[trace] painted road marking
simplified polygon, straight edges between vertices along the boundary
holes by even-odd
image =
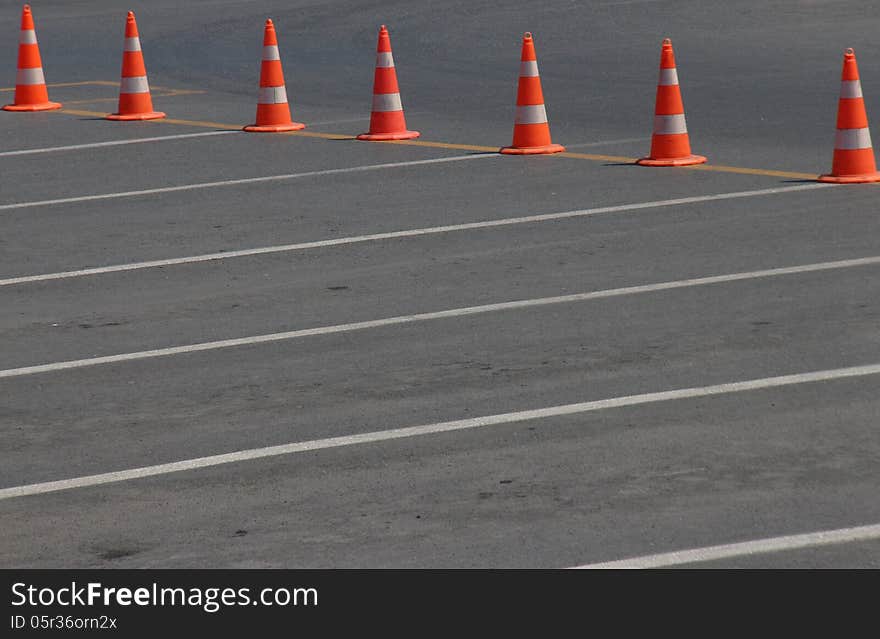
[[[152,98],[165,98],[206,93],[206,91],[200,90],[185,90],[181,89],[171,90],[162,90],[157,87],[151,87],[151,92]],[[104,102],[117,102],[118,96],[113,97],[97,98],[77,100],[65,100],[63,104],[68,105],[93,104]]]
[[[523,224],[538,223],[604,214],[617,213],[711,201],[770,195],[829,187],[834,185],[817,183],[813,184],[699,196],[595,208],[469,223],[388,232],[299,243],[213,253],[182,257],[89,268],[52,273],[15,277],[0,279],[0,286],[6,286],[119,272],[269,254],[412,237]]]
[[[113,86],[115,87],[119,85],[119,81],[114,81],[93,80],[91,81],[68,82],[64,83],[52,83],[45,85],[50,88],[55,87],[70,87],[94,85],[99,86]],[[0,92],[11,92],[16,90],[16,87],[5,87],[0,88]]]
[[[229,186],[281,181],[305,178],[406,167],[499,157],[492,154],[473,154],[467,155],[380,164],[321,170],[299,173],[236,179],[122,192],[89,195],[38,201],[14,203],[0,205],[0,211],[34,207],[102,200],[136,197],[147,195],[205,189]]]
[[[379,319],[207,342],[141,351],[0,370],[0,379],[89,367],[99,365],[140,360],[175,355],[291,340],[314,336],[335,334],[421,322],[560,304],[575,303],[599,299],[764,278],[873,265],[880,264],[880,256],[862,258],[705,277],[610,289],[560,296],[520,300],[416,314],[396,316]]]
[[[880,523],[864,526],[761,539],[745,542],[721,545],[636,557],[628,559],[576,566],[575,569],[639,569],[656,568],[718,560],[728,558],[787,551],[829,545],[868,541],[880,538]]]
[[[756,175],[801,180],[815,180],[818,176],[813,174],[753,168],[708,164],[692,165],[686,167],[691,170],[752,175]]]
[[[356,117],[348,117],[343,119],[339,119],[319,121],[308,121],[308,127],[323,126],[335,124],[363,122],[367,122],[371,119],[371,115],[369,113]],[[414,115],[421,115],[428,114],[431,112],[425,111],[411,111],[407,108],[407,116]]]
[[[231,134],[236,131],[223,130],[219,131],[204,132],[154,137],[150,137],[109,141],[62,146],[0,152],[0,157],[17,156],[36,154],[68,151],[95,148],[134,144],[171,140],[175,140]]]
[[[316,126],[321,126],[335,124],[345,123],[362,122],[367,122],[372,118],[368,115],[359,117],[333,120],[321,121],[309,122],[309,126],[313,127]]]
[[[285,444],[251,449],[99,474],[11,487],[0,489],[0,500],[118,482],[276,456],[357,445],[534,420],[644,404],[711,396],[880,374],[880,364],[873,364],[743,381],[618,397],[600,400],[451,421]]]
[[[817,174],[719,165],[704,164],[680,167],[687,170],[699,170],[796,179],[813,180],[817,178]],[[487,152],[497,152],[500,147],[419,140],[400,140],[373,142],[380,144],[391,144],[460,150]],[[563,152],[552,156],[603,162],[634,164],[637,159],[633,157]],[[239,129],[241,125],[234,125],[194,120],[172,119],[150,121],[156,124],[174,124],[190,126],[229,129]],[[294,136],[339,140],[355,140],[354,136],[342,134],[326,133],[304,130],[283,134]],[[106,114],[99,112],[63,109],[56,112],[84,116],[102,116]]]
[[[637,142],[642,142],[651,140],[651,136],[644,136],[642,137],[637,137],[623,138],[575,144],[565,144],[566,149],[591,147],[608,146],[618,144]]]

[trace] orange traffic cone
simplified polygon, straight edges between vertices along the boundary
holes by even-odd
[[[656,96],[653,134],[650,155],[635,162],[645,166],[682,166],[705,163],[707,158],[697,155],[693,155],[691,151],[671,40],[667,37],[662,43],[659,77]]]
[[[389,33],[385,25],[381,25],[378,38],[376,64],[374,78],[373,98],[369,132],[357,136],[358,140],[375,141],[401,140],[419,137],[420,132],[407,130],[392,52]]]
[[[154,111],[153,107],[134,13],[129,11],[127,15],[124,44],[118,112],[104,117],[110,120],[147,120],[164,118],[166,113]]]
[[[506,154],[547,154],[566,151],[562,145],[552,143],[544,102],[532,34],[527,31],[523,37],[520,72],[518,86],[515,121],[512,146],[501,148],[500,152]]]
[[[868,123],[854,50],[849,48],[845,50],[842,72],[842,79],[838,105],[837,128],[831,173],[819,176],[818,181],[836,183],[860,183],[880,181],[880,173],[877,172]]]
[[[271,19],[267,19],[265,23],[258,103],[255,124],[244,127],[245,132],[279,132],[300,130],[305,128],[305,124],[292,121],[288,102],[275,29]]]
[[[24,5],[22,13],[14,103],[1,107],[5,110],[12,111],[37,111],[52,110],[60,108],[62,104],[49,101],[42,66],[30,5]]]

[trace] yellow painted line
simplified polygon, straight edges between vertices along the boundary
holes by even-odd
[[[166,118],[162,119],[151,121],[156,124],[160,124],[164,123],[169,124],[182,125],[209,128],[234,130],[241,129],[243,125],[236,125],[205,121],[198,121],[170,118]]]
[[[205,93],[205,91],[187,90],[172,90],[166,93],[161,90],[158,89],[150,91],[153,98],[161,98],[174,97],[182,95],[197,94]],[[79,100],[64,100],[64,105],[74,105],[89,104],[107,102],[118,102],[118,96],[114,97],[98,98]]]
[[[333,140],[356,140],[355,136],[349,135],[317,132],[301,130],[300,131],[288,132],[287,135],[305,137]]]
[[[73,115],[91,117],[104,117],[109,112],[105,111],[98,112],[96,111],[89,111],[73,109],[63,108],[55,112],[58,113],[63,113]]]
[[[170,97],[184,95],[204,94],[207,92],[203,90],[170,89],[161,89],[168,92],[163,95],[157,97]]]
[[[159,91],[165,94],[162,96],[154,96],[157,97],[168,97],[178,95],[203,94],[208,92],[204,90],[198,90],[180,89],[150,85],[151,93]],[[113,86],[118,86],[118,82]]]
[[[500,146],[486,146],[450,143],[438,142],[423,140],[394,140],[392,141],[384,141],[379,143],[386,144],[391,144],[417,146],[458,150],[465,150],[487,152],[499,152]]]
[[[190,120],[170,118],[150,121],[156,124],[161,124],[163,123],[198,127],[219,129],[238,130],[249,123],[235,124],[221,123],[208,121]],[[336,140],[354,139],[354,137],[349,135],[305,131],[284,132],[284,135],[307,137]],[[65,112],[65,109],[60,110]],[[86,113],[80,113],[85,115]]]
[[[46,86],[52,87],[55,86],[59,87],[68,86],[93,85],[104,86],[119,86],[120,82],[116,81],[92,80],[94,81],[88,81],[77,83],[68,83],[50,84]]]
[[[812,180],[816,179],[816,174],[734,166],[703,164],[678,168],[685,168],[690,170],[705,171],[795,179]],[[397,140],[380,142],[379,143],[482,152],[497,152],[501,147],[452,143],[423,140]],[[633,164],[638,158],[623,156],[564,152],[555,155],[568,158],[602,162],[610,162],[622,164]],[[240,129],[244,124],[236,125],[206,121],[166,118],[166,119],[148,121],[157,124],[170,124],[231,130]],[[355,140],[354,136],[349,135],[308,131],[288,132],[286,135],[334,140]],[[83,116],[98,116],[103,117],[105,113],[62,108],[59,112]]]
[[[752,168],[707,164],[702,164],[683,167],[691,170],[720,172],[740,174],[755,175],[796,179],[804,179],[813,180],[817,178],[816,174]],[[559,154],[560,156],[598,161],[632,164],[636,162],[638,158],[565,152]]]
[[[90,85],[105,86],[119,86],[119,81],[114,82],[99,80],[92,80],[90,81],[73,82],[63,83],[52,83],[45,85],[50,88],[59,87],[90,86]],[[0,92],[11,92],[15,90],[15,87],[6,87],[0,88]]]
[[[228,130],[236,130],[241,129],[243,125],[232,125],[223,123],[177,119],[171,118],[163,118],[165,119],[150,120],[144,121],[145,123],[156,124],[170,124],[219,129]],[[105,111],[94,111],[63,108],[56,112],[79,116],[88,117],[103,117],[108,113]]]
[[[719,165],[703,164],[686,167],[692,170],[713,171],[731,173],[777,177],[796,179],[814,180],[819,176],[816,174],[804,173],[742,167],[738,167]]]
[[[595,161],[629,164],[633,164],[638,159],[629,157],[579,153],[568,152],[564,152],[557,155],[565,157]]]
[[[108,97],[104,98],[99,98],[80,100],[64,100],[63,105],[73,105],[88,104],[104,102],[114,102],[118,101],[118,97]]]
[[[711,171],[742,174],[758,175],[798,179],[815,179],[817,175],[813,174],[743,167],[738,167],[719,165],[703,164],[684,167],[693,170]],[[387,144],[398,144],[438,148],[490,152],[497,152],[500,147],[493,147],[473,145],[448,143],[420,140],[383,141]],[[638,158],[623,156],[616,156],[600,154],[592,154],[568,152],[556,154],[556,156],[602,162],[610,162],[624,164],[634,164]]]
[[[50,83],[45,86],[50,88],[61,87],[92,86],[99,86],[118,87],[121,81],[90,80],[86,81],[62,83]],[[205,93],[205,91],[197,90],[176,89],[174,88],[151,85],[151,90],[157,90],[184,93]],[[15,87],[3,87],[0,91],[7,92],[15,91]]]

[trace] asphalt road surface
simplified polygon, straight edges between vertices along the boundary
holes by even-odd
[[[0,517],[0,567],[573,567],[632,559],[685,567],[880,567],[880,191],[876,185],[818,186],[811,178],[830,169],[843,49],[855,48],[870,122],[880,122],[880,9],[861,2],[432,2],[133,1],[155,106],[168,120],[122,124],[99,117],[115,109],[125,12],[94,0],[48,0],[32,4],[50,98],[65,103],[61,112],[0,114]],[[673,40],[693,151],[710,158],[703,168],[655,169],[631,164],[649,150],[660,43]],[[523,31],[533,31],[553,139],[570,150],[559,156],[509,157],[491,151],[510,142]],[[414,145],[353,141],[368,125],[377,27],[389,25],[408,126],[423,133]],[[246,134],[238,130],[254,120],[264,18],[275,20],[294,119],[309,125],[301,135]],[[12,100],[20,4],[2,3],[3,101]]]

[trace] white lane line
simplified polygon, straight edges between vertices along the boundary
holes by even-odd
[[[0,152],[0,157],[20,156],[27,155],[97,148],[144,143],[204,137],[239,133],[239,131],[229,130],[215,131],[154,137],[150,137],[120,140],[52,147],[20,150]]]
[[[511,301],[431,312],[390,317],[372,320],[289,331],[134,352],[0,370],[0,379],[159,357],[282,341],[321,335],[326,335],[419,322],[558,304],[574,303],[598,299],[763,278],[865,266],[880,264],[880,255],[862,258],[802,265],[656,283],[558,296]]]
[[[819,546],[860,542],[880,539],[880,524],[870,525],[761,539],[745,542],[699,548],[645,556],[613,561],[577,566],[573,569],[643,569],[656,568],[718,560],[728,558],[795,550]]]
[[[35,275],[22,276],[0,279],[0,286],[5,286],[120,272],[235,258],[329,247],[384,240],[414,237],[523,224],[538,223],[604,214],[623,213],[641,210],[713,201],[764,196],[834,186],[830,184],[817,183],[812,184],[717,194],[593,208],[461,224],[422,228],[329,239],[300,243],[236,250],[182,257],[138,262]]]
[[[230,186],[282,181],[295,179],[388,169],[488,158],[502,157],[498,154],[492,153],[476,153],[468,155],[389,163],[312,171],[300,173],[256,177],[227,180],[139,190],[91,195],[36,201],[13,203],[0,205],[0,211],[92,201],[136,197],[157,194],[206,189]]]
[[[873,364],[713,385],[618,397],[600,400],[451,421],[271,446],[99,474],[11,487],[0,489],[0,500],[111,483],[282,455],[357,445],[541,419],[644,404],[742,392],[832,380],[880,374],[880,364]]]

